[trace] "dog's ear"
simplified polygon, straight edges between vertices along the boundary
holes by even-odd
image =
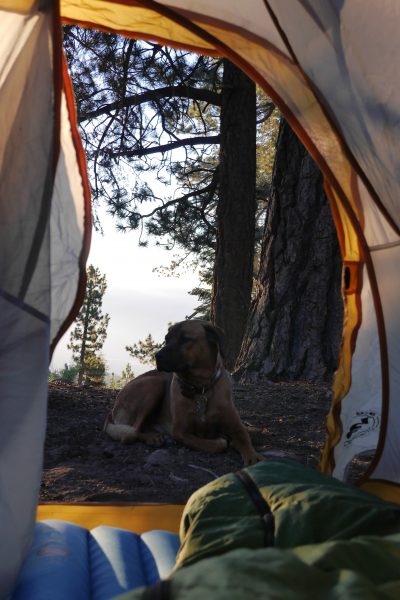
[[[224,331],[220,328],[210,323],[204,323],[203,325],[206,333],[206,337],[209,343],[217,345],[218,348],[222,357],[224,357],[223,343],[224,341]]]

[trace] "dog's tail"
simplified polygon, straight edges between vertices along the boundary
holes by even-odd
[[[127,444],[132,443],[138,440],[140,436],[139,431],[135,428],[131,426],[126,424],[122,424],[114,423],[110,413],[106,418],[103,430],[113,439],[121,442]]]

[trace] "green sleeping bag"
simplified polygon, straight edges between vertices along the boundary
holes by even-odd
[[[356,540],[330,542],[287,550],[268,548],[255,550],[245,549],[235,550],[214,558],[208,558],[178,571],[170,578],[150,588],[143,588],[121,596],[119,600],[315,600],[398,600],[400,596],[400,535],[381,540],[374,538],[360,538]]]
[[[203,487],[191,496],[183,513],[180,532],[181,545],[172,577],[157,586],[125,595],[125,599],[150,598],[239,598],[328,598],[400,598],[400,507],[289,460],[276,460],[262,462],[236,473],[225,475]]]
[[[205,557],[223,553],[236,548],[259,548],[267,546],[286,548],[328,541],[349,539],[362,535],[384,535],[400,532],[400,507],[387,502],[333,478],[289,460],[261,462],[238,473],[231,473],[213,481],[193,494],[185,507],[181,522],[180,532],[181,546],[177,558],[176,569]]]

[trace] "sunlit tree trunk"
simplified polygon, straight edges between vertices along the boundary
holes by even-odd
[[[305,149],[287,124],[283,121],[279,135],[273,177],[273,188],[265,227],[256,295],[253,304],[246,333],[236,368],[236,374],[243,381],[251,382],[265,378],[274,379],[329,381],[335,369],[342,329],[343,311],[341,292],[341,276],[342,266],[336,234],[327,199],[324,193],[322,175]]]

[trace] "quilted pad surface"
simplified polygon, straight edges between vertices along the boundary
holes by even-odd
[[[176,554],[179,547],[179,537],[175,534],[164,531],[153,530],[139,535],[127,530],[104,526],[100,526],[90,531],[66,521],[48,520],[36,523],[35,535],[33,543],[20,575],[12,600],[108,600],[121,593],[143,586],[152,585],[161,579],[169,575],[175,563]]]

